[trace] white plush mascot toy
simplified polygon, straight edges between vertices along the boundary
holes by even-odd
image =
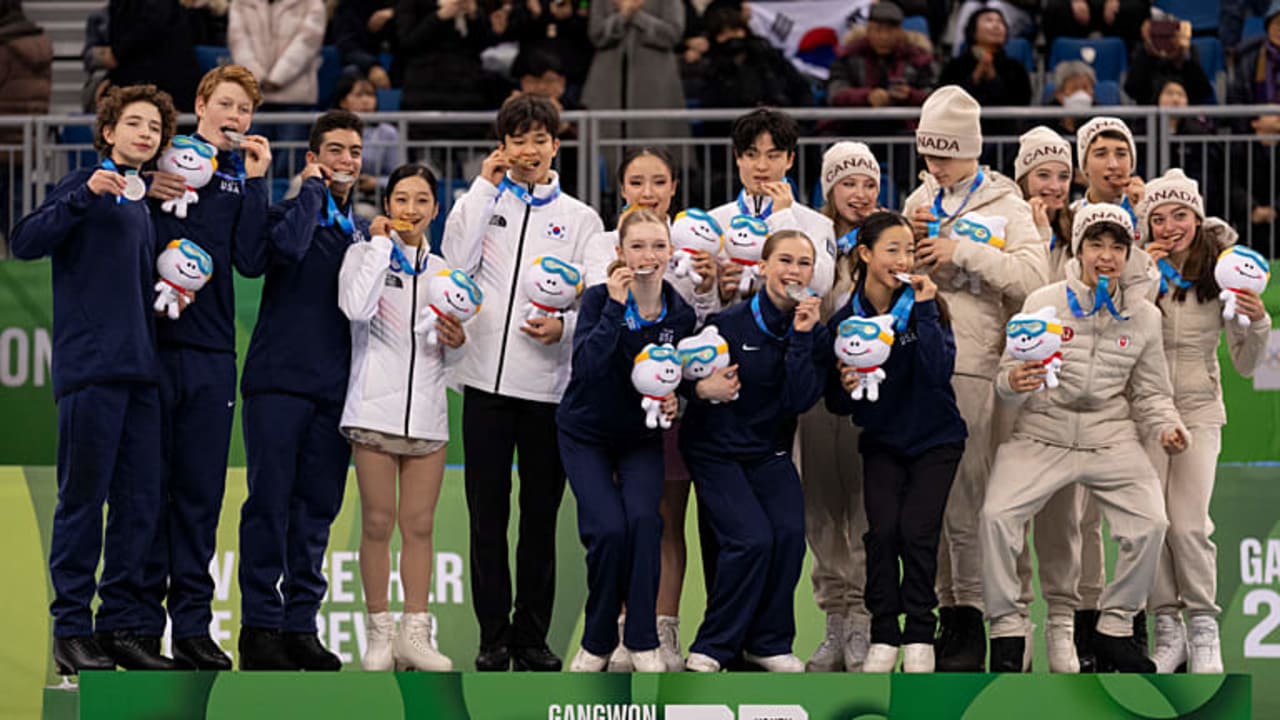
[[[720,334],[714,325],[708,325],[698,334],[684,338],[677,343],[678,354],[683,368],[684,379],[696,382],[713,374],[716,370],[727,367],[731,364],[728,343]],[[732,399],[737,400],[737,393]]]
[[[436,273],[427,283],[427,293],[428,305],[421,310],[414,330],[420,334],[425,334],[427,345],[438,345],[437,321],[440,316],[449,315],[463,324],[479,312],[483,299],[483,293],[470,275],[459,269],[445,269]]]
[[[1005,244],[1005,233],[1008,221],[1006,217],[994,216],[985,216],[975,212],[970,212],[958,219],[950,228],[951,238],[959,242],[970,241],[989,245],[1001,250]],[[956,268],[952,283],[954,289],[962,289],[967,283],[970,293],[977,295],[982,293],[982,281],[978,275]]]
[[[1055,306],[1046,306],[1033,313],[1020,313],[1013,316],[1007,324],[1006,329],[1007,340],[1006,349],[1010,356],[1020,361],[1033,361],[1042,363],[1046,371],[1043,385],[1037,391],[1047,388],[1055,388],[1059,386],[1058,375],[1062,367],[1062,354],[1060,350],[1063,339],[1063,326],[1058,321]]]
[[[694,253],[703,250],[708,251],[713,256],[718,255],[723,243],[723,231],[709,213],[697,208],[690,208],[677,214],[671,229],[671,238],[674,251],[671,262],[671,267],[676,277],[691,277],[695,285],[701,284],[702,278],[693,268]]]
[[[725,249],[731,261],[743,267],[738,289],[740,295],[746,295],[758,273],[757,266],[762,256],[762,252],[769,233],[768,227],[764,221],[745,215],[738,215],[732,218],[725,242]]]
[[[179,293],[192,294],[200,290],[207,282],[213,273],[213,261],[207,252],[197,244],[187,239],[176,239],[169,242],[156,261],[157,272],[160,278],[154,287],[157,293],[153,309],[158,312],[165,312],[170,319],[177,320],[180,314]]]
[[[179,218],[187,218],[188,205],[199,202],[197,190],[207,185],[212,178],[217,166],[216,156],[217,152],[214,146],[186,135],[178,135],[173,138],[171,145],[161,154],[157,164],[159,170],[180,175],[184,178],[186,188],[182,196],[164,201],[161,206],[162,211],[173,213]]]
[[[1236,293],[1241,290],[1248,290],[1260,295],[1265,289],[1269,280],[1269,263],[1261,254],[1247,247],[1233,245],[1219,255],[1214,271],[1214,278],[1221,289],[1220,298],[1224,304],[1222,318],[1228,321],[1235,319],[1242,326],[1249,326],[1250,320],[1246,315],[1237,312],[1237,300]]]
[[[577,267],[554,256],[544,255],[535,258],[525,273],[522,281],[524,290],[528,298],[527,321],[540,317],[559,317],[571,307],[583,289],[582,273]]]
[[[678,353],[675,347],[669,344],[657,344],[649,343],[635,356],[631,378],[634,387],[642,396],[641,406],[646,415],[646,427],[654,429],[660,426],[664,429],[671,428],[671,421],[661,412],[664,399],[677,388],[682,378],[682,371]]]
[[[851,392],[852,399],[860,401],[864,397],[874,403],[879,398],[879,384],[885,380],[886,374],[881,367],[889,357],[894,340],[893,326],[894,320],[893,315],[880,315],[869,318],[849,317],[840,324],[834,347],[836,355],[843,363],[856,369],[859,374],[859,383]]]

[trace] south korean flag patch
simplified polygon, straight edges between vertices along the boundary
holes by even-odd
[[[548,223],[545,232],[545,238],[552,240],[562,240],[566,238],[567,234],[567,227],[561,223],[553,222]]]

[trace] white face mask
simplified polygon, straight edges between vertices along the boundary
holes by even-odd
[[[1080,110],[1089,108],[1093,106],[1093,97],[1087,91],[1079,90],[1068,95],[1062,100],[1062,104],[1065,109],[1076,110]]]

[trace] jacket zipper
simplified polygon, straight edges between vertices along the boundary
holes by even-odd
[[[416,354],[416,333],[413,327],[416,318],[418,279],[416,271],[413,276],[412,302],[410,309],[410,323],[409,332],[411,347],[407,384],[406,401],[404,421],[404,434],[406,438],[410,437],[410,423]],[[421,265],[422,247],[419,245],[415,257],[415,271],[419,269]]]
[[[1087,398],[1091,391],[1098,345],[1100,341],[1099,335],[1100,331],[1098,316],[1095,315],[1092,322],[1092,343],[1090,348],[1088,368],[1086,373],[1083,397]],[[1072,441],[1072,447],[1077,449],[1080,445],[1080,413],[1075,413],[1075,428]]]
[[[518,242],[514,274],[511,283],[502,342],[500,349],[499,360],[494,387],[494,394],[500,394],[500,386],[505,363],[505,359],[510,333],[510,323],[519,282],[519,271],[523,264],[523,249],[528,224],[531,212],[531,206],[526,204]]]

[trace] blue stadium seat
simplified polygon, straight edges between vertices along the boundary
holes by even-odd
[[[1246,18],[1242,29],[1241,42],[1246,42],[1252,39],[1264,36],[1266,35],[1265,25],[1262,17],[1256,16],[1251,16]]]
[[[379,111],[386,112],[394,112],[400,110],[402,95],[402,90],[393,88],[391,89],[380,89],[376,91],[377,99],[377,107]]]
[[[1215,81],[1218,74],[1225,71],[1224,51],[1220,40],[1216,37],[1193,37],[1192,44],[1198,53],[1201,65],[1211,82]]]
[[[378,55],[378,64],[389,72],[393,62],[393,55],[389,52],[383,52]]]
[[[270,183],[271,203],[275,204],[282,201],[289,188],[291,178],[287,177],[274,177]]]
[[[438,197],[439,211],[428,227],[429,242],[432,253],[441,254],[441,244],[447,216],[455,201],[455,196],[465,192],[470,185],[465,178],[452,177],[439,180],[438,189]]]
[[[1220,5],[1219,0],[1158,0],[1153,4],[1158,8],[1175,16],[1179,19],[1191,22],[1194,33],[1210,32],[1218,28],[1220,21]]]
[[[58,132],[58,143],[65,145],[88,145],[88,149],[72,151],[68,152],[68,169],[74,169],[96,165],[99,161],[99,155],[93,147],[94,138],[92,125],[67,125],[61,127]]]
[[[1099,81],[1119,82],[1127,67],[1127,49],[1122,39],[1111,37],[1084,39],[1060,37],[1053,42],[1046,68],[1054,68],[1061,62],[1071,60],[1083,60],[1092,66]],[[1094,55],[1090,60],[1089,55]]]
[[[231,63],[231,55],[228,47],[223,46],[197,45],[195,48],[196,58],[202,74],[207,72],[223,64]]]
[[[1013,37],[1008,40],[1004,48],[1006,53],[1010,58],[1018,60],[1022,62],[1029,73],[1034,75],[1036,71],[1036,64],[1033,49],[1030,42],[1026,38],[1020,37]]]
[[[902,24],[903,30],[919,32],[929,37],[930,34],[930,27],[926,16],[914,15],[905,17]]]
[[[319,88],[317,104],[317,108],[323,110],[327,109],[331,106],[336,86],[342,70],[340,55],[336,46],[332,45],[326,45],[321,48],[322,62],[317,75]]]

